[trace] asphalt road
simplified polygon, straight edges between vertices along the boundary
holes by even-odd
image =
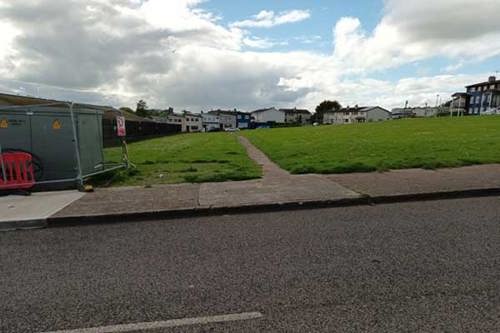
[[[83,226],[5,233],[0,233],[0,332],[42,332],[123,324],[252,312],[261,312],[262,318],[240,321],[148,330],[144,332],[253,332],[500,332],[500,198],[474,199],[299,211],[149,222]]]

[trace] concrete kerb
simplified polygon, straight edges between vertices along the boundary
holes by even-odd
[[[38,229],[47,227],[48,223],[47,224],[47,219],[35,219],[31,220],[15,220],[11,221],[3,222],[0,223],[0,232],[8,231],[21,230],[25,230]]]
[[[59,192],[48,192],[34,193],[28,196],[14,195],[6,196],[2,196],[0,202],[0,231],[7,231],[19,229],[27,229],[42,228],[47,226],[47,219],[71,203],[81,198],[83,194],[76,191],[61,191]]]
[[[191,209],[180,209],[120,214],[122,213],[97,215],[62,217],[51,217],[46,220],[46,227],[60,227],[93,224],[100,224],[179,219],[212,216],[247,214],[255,214],[267,212],[276,212],[286,210],[301,210],[342,207],[383,204],[424,201],[445,200],[482,197],[500,196],[500,188],[486,188],[484,189],[474,189],[468,190],[424,193],[382,196],[376,196],[362,195],[356,198],[350,198],[334,200],[324,200],[293,202],[262,204],[254,204],[230,207],[202,207]]]

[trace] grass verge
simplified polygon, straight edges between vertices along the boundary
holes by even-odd
[[[94,183],[101,184],[109,182],[109,177],[112,177],[111,185],[146,185],[190,182],[191,183],[254,179],[261,176],[261,170],[247,155],[245,149],[239,144],[236,135],[228,133],[199,133],[195,134],[185,134],[153,139],[129,144],[129,155],[131,162],[135,164],[138,168],[125,171],[120,171],[105,178],[94,179]],[[109,148],[104,151],[106,162],[118,162],[121,157],[121,148]]]
[[[500,163],[500,116],[485,116],[479,117],[443,118],[394,120],[381,123],[371,123],[350,125],[291,128],[249,131],[242,133],[274,161],[283,168],[295,174],[310,173],[338,173],[380,171],[392,169],[456,167],[477,164]]]

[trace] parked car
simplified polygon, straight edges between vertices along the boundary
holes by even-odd
[[[225,131],[228,132],[238,132],[241,130],[238,128],[226,128]]]

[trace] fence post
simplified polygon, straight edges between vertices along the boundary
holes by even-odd
[[[76,130],[76,126],[73,107],[75,103],[71,102],[69,105],[71,119],[73,132],[73,141],[74,143],[76,156],[78,173],[77,176],[77,181],[79,186],[83,186],[83,178],[81,164],[79,145],[77,132]]]
[[[5,182],[7,181],[6,174],[5,166],[3,157],[2,152],[2,147],[0,144],[0,158],[2,171],[3,181]]]

